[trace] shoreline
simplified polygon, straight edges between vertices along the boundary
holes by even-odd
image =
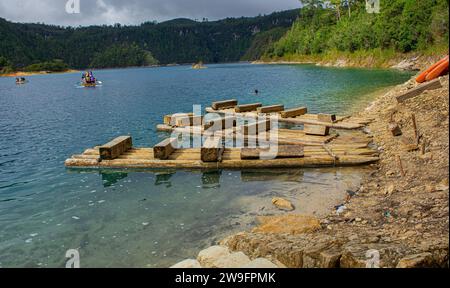
[[[393,87],[386,91],[379,91],[374,99],[365,107],[359,108],[352,116],[363,116],[375,119],[363,132],[373,138],[380,151],[380,162],[371,165],[373,171],[363,178],[361,186],[353,191],[349,191],[346,200],[334,210],[330,211],[326,217],[317,218],[299,214],[288,214],[270,217],[256,217],[260,224],[250,231],[241,232],[227,237],[214,246],[200,252],[198,260],[191,259],[178,263],[176,267],[186,267],[197,266],[204,262],[205,255],[221,249],[232,255],[242,254],[252,261],[263,262],[271,267],[310,268],[361,268],[369,266],[388,268],[448,267],[449,251],[449,176],[448,172],[449,148],[448,134],[449,116],[449,76],[441,77],[442,88],[426,92],[398,105],[395,97],[418,85],[413,78],[404,83]],[[411,145],[414,138],[412,115],[415,116],[420,135],[419,145]],[[394,137],[388,129],[393,120],[402,128],[403,135]],[[380,262],[370,264],[366,255],[367,251],[375,251],[379,256]]]
[[[11,73],[4,74],[0,74],[0,77],[25,77],[38,75],[42,75],[61,74],[67,74],[78,73],[81,71],[70,69],[69,70],[61,72],[50,72],[46,71],[28,72],[24,72],[20,71]]]

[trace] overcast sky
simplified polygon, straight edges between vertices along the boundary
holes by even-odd
[[[211,20],[215,20],[229,17],[252,16],[301,7],[299,0],[0,0],[0,17],[16,22],[41,22],[49,24],[80,26],[95,24],[112,24],[116,23],[127,24],[139,24],[143,22],[157,20],[158,22],[181,17],[195,19],[207,18]],[[66,9],[66,3],[75,1],[80,1],[80,14],[67,14]]]

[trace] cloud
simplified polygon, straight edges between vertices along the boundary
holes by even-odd
[[[68,0],[0,0],[0,17],[17,22],[36,22],[61,25],[81,26],[96,24],[112,24],[116,23],[127,24],[139,24],[143,22],[156,20],[161,21],[177,18],[184,18],[199,19],[206,18],[213,20],[229,17],[252,16],[301,7],[299,0],[130,0],[126,1],[118,0],[80,0],[80,14],[67,14],[65,8]]]

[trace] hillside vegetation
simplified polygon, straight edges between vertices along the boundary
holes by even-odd
[[[21,69],[30,65],[60,59],[70,67],[80,69],[90,67],[100,68],[151,65],[159,62],[160,64],[205,62],[210,63],[239,61],[244,57],[249,60],[256,60],[265,50],[261,45],[270,44],[279,40],[292,25],[298,16],[300,10],[291,10],[258,17],[229,18],[218,21],[207,21],[199,22],[186,19],[177,19],[161,23],[147,22],[137,26],[124,26],[117,24],[113,26],[63,27],[39,24],[27,24],[13,23],[0,18],[0,58],[8,62],[8,67],[12,66],[16,69]]]
[[[428,54],[437,53],[444,53],[448,52],[449,26],[448,0],[399,0],[381,1],[380,13],[367,13],[365,0],[335,1],[308,0],[304,2],[305,6],[300,12],[300,16],[286,35],[269,47],[263,56],[264,60],[308,60],[315,61],[336,59],[340,57],[364,59],[370,57],[380,64],[384,61],[402,53],[417,52]]]

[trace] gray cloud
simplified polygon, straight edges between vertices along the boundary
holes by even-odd
[[[138,24],[147,21],[162,21],[182,17],[194,19],[206,18],[213,20],[229,17],[252,16],[301,7],[299,0],[146,0],[130,0],[126,1],[116,0],[80,0],[81,14],[67,14],[65,7],[68,0],[0,0],[0,17],[17,22],[41,22],[50,24],[78,26],[78,25],[107,24],[121,23],[126,24]]]

